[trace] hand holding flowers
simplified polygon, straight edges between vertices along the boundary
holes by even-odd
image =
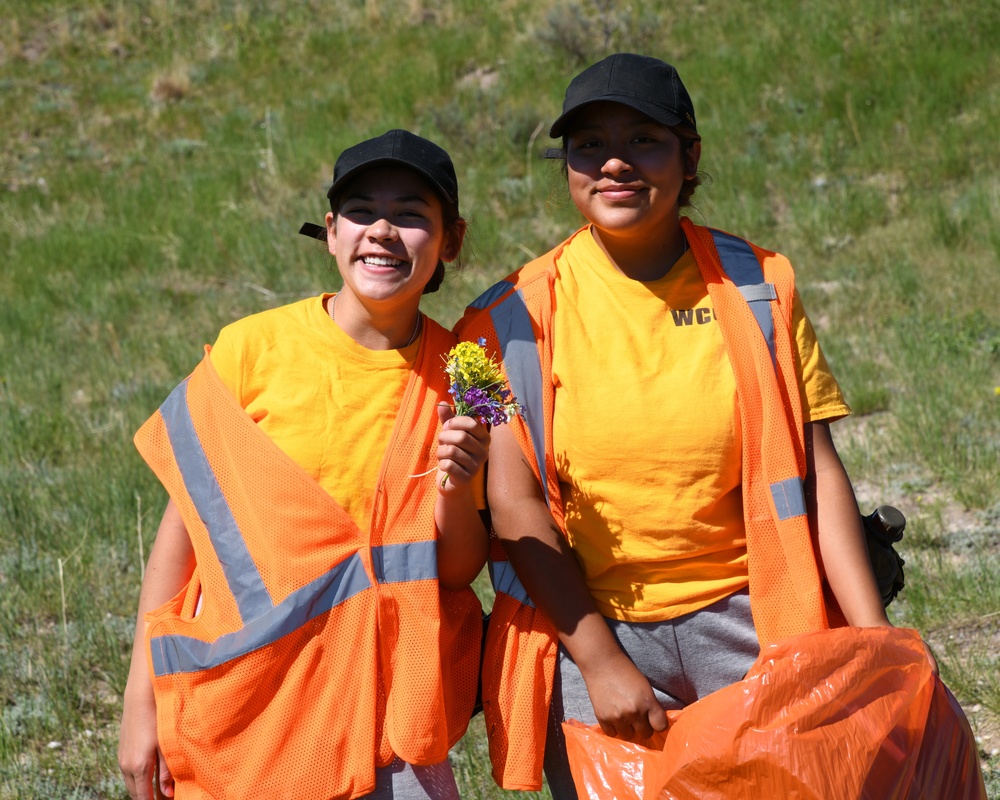
[[[470,481],[486,459],[489,443],[489,434],[485,426],[503,424],[521,412],[521,407],[508,389],[500,368],[485,352],[485,338],[475,342],[461,342],[452,348],[445,359],[445,370],[451,381],[449,392],[454,398],[455,410],[439,411],[443,424],[438,450],[439,468],[445,474],[438,485],[443,489],[451,478],[465,482]],[[456,441],[456,435],[462,431],[472,438]],[[478,448],[484,445],[481,454]]]
[[[438,486],[440,491],[446,494],[471,488],[475,476],[480,471],[488,456],[490,441],[490,433],[486,426],[474,417],[456,414],[454,408],[447,404],[440,404],[437,409],[439,418],[442,424],[438,439],[437,455],[438,461]]]

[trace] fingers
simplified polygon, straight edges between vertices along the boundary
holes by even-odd
[[[475,418],[466,416],[455,416],[452,408],[448,406],[438,406],[439,417],[442,421],[442,428],[438,438],[437,456],[440,470],[448,476],[448,485],[464,486],[469,484],[482,467],[488,456],[490,437],[489,430]]]
[[[668,725],[668,721],[665,710],[657,701],[649,711],[648,716],[649,723],[653,731],[657,732],[661,732],[667,729]]]
[[[449,420],[455,417],[456,413],[454,407],[446,403],[440,403],[436,406],[439,420],[443,425]]]
[[[131,800],[153,800],[153,779],[154,765],[144,757],[126,747],[126,742],[120,743],[118,758],[120,770],[127,790]]]
[[[585,677],[589,693],[599,725],[606,734],[626,741],[639,741],[649,739],[654,732],[666,729],[667,725],[666,715],[655,696],[648,680],[622,652],[613,658],[603,659],[598,670]]]
[[[647,710],[637,710],[635,713],[612,720],[610,719],[598,720],[600,727],[606,735],[623,740],[633,742],[640,742],[651,738],[654,732],[666,729],[666,716],[659,704],[655,704]],[[655,727],[653,720],[657,716],[662,719],[656,724],[662,724],[662,727]]]
[[[152,769],[145,773],[140,770],[134,770],[128,767],[122,766],[120,767],[125,785],[131,800],[153,800],[153,794]]]
[[[650,724],[649,717],[652,712],[652,708],[639,710],[629,721],[625,735],[618,737],[630,741],[645,740],[652,736],[653,732],[653,728]]]
[[[157,787],[160,795],[167,798],[172,798],[174,795],[174,781],[170,769],[159,750],[157,752],[158,759],[157,770]]]
[[[154,798],[172,798],[174,794],[174,780],[168,765],[157,748],[155,764],[145,761],[134,763],[126,756],[120,757],[120,767],[125,785],[131,800],[154,800]]]

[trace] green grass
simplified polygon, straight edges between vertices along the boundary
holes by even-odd
[[[769,1],[751,6],[727,0],[681,8],[664,2],[345,0],[332,4],[286,0],[33,0],[0,2],[0,426],[0,798],[122,798],[114,754],[139,576],[166,498],[129,443],[132,433],[191,368],[223,323],[340,284],[322,247],[295,234],[301,221],[321,219],[335,156],[343,147],[391,127],[408,127],[445,144],[456,161],[470,233],[462,271],[424,309],[450,325],[470,298],[531,255],[545,251],[577,223],[555,163],[541,161],[566,82],[582,66],[620,48],[649,52],[677,63],[696,102],[708,180],[695,197],[694,217],[782,251],[795,263],[803,299],[856,414],[834,430],[864,507],[891,501],[907,513],[907,587],[891,609],[896,622],[916,626],[934,646],[947,678],[983,739],[991,798],[1000,794],[1000,692],[997,687],[1000,565],[1000,248],[1000,54],[1000,7],[988,0],[949,6],[918,0],[876,6],[856,0],[824,5]],[[489,778],[480,717],[454,755],[464,797],[502,797]]]

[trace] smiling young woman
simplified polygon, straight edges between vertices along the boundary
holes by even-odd
[[[347,149],[336,161],[326,226],[306,225],[302,230],[325,240],[343,278],[343,288],[239,320],[223,329],[201,363],[136,435],[137,447],[170,493],[143,584],[121,727],[119,762],[131,797],[146,800],[159,792],[187,797],[293,797],[304,800],[350,797],[458,798],[447,751],[465,731],[475,702],[482,630],[481,605],[469,586],[486,560],[487,536],[479,511],[490,433],[475,417],[455,417],[442,361],[458,339],[419,311],[421,294],[441,286],[445,263],[458,257],[465,231],[452,159],[440,147],[407,131],[395,130]]]
[[[446,223],[444,205],[437,191],[417,171],[376,165],[372,169],[352,176],[332,189],[331,203],[338,206],[337,213],[331,210],[326,216],[328,247],[337,262],[345,286],[330,303],[331,315],[346,332],[358,341],[377,349],[380,343],[405,346],[411,342],[420,323],[417,311],[419,298],[443,262],[454,260],[460,251],[465,231],[465,221],[453,214]]]

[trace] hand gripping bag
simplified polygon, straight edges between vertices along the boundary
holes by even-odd
[[[617,740],[573,721],[564,725],[570,764],[580,797],[596,800],[746,800],[763,798],[899,800],[987,800],[974,736],[956,700],[931,670],[916,632],[891,628],[840,628],[794,636],[766,647],[745,678],[679,711],[668,712],[669,730],[642,745]]]

